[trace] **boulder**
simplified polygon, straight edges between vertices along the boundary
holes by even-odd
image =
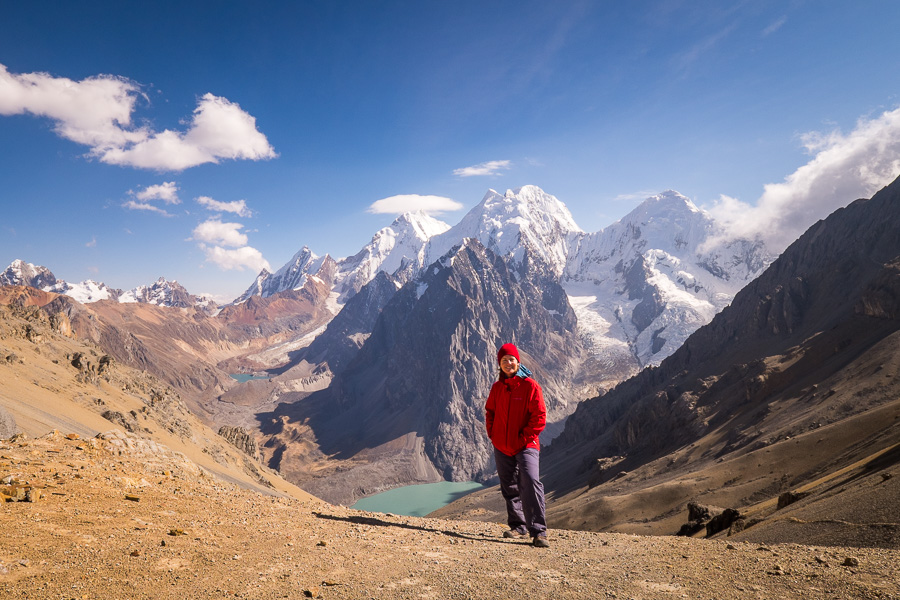
[[[17,433],[18,429],[14,417],[4,407],[0,406],[0,439],[6,439],[11,437]]]

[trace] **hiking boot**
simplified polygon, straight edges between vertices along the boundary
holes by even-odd
[[[550,545],[547,539],[546,535],[538,535],[533,538],[533,546],[540,548],[548,548]]]
[[[503,537],[505,538],[520,539],[528,537],[528,533],[518,530],[511,529],[503,532]]]

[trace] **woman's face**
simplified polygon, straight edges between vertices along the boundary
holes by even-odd
[[[500,361],[500,367],[503,372],[508,376],[513,376],[517,373],[519,366],[517,359],[513,356],[509,355],[504,355]]]

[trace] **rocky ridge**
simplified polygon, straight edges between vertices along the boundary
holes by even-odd
[[[169,281],[162,277],[149,286],[139,286],[127,291],[110,287],[104,283],[88,280],[73,284],[56,278],[48,268],[31,264],[17,258],[0,275],[0,286],[29,286],[43,291],[66,295],[83,304],[107,300],[128,303],[134,302],[180,308],[200,307],[212,315],[216,310],[216,303],[207,297],[192,295],[176,281]]]

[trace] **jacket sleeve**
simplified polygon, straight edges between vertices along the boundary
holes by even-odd
[[[495,406],[495,399],[494,388],[492,387],[485,405],[485,423],[488,436],[490,439],[493,426]]]
[[[528,401],[529,420],[523,429],[523,435],[527,444],[537,441],[540,434],[544,429],[546,424],[546,409],[541,387],[539,385],[535,385]]]

